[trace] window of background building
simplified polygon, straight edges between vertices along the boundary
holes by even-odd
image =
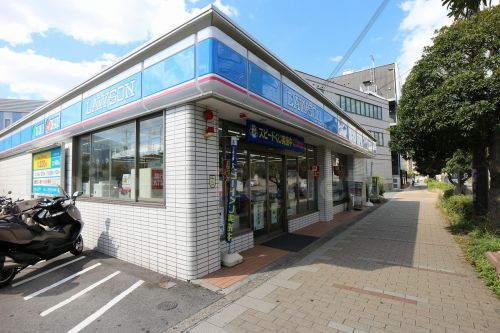
[[[151,118],[140,119],[89,134],[77,139],[77,152],[75,172],[76,184],[77,189],[92,197],[134,201],[150,200],[161,201],[164,196],[164,143],[163,116],[156,116]]]
[[[9,125],[10,127],[11,121],[12,120],[7,118],[5,119],[4,120],[4,128],[7,128]]]
[[[377,144],[377,146],[384,146],[384,137],[383,133],[379,132],[371,131],[369,131],[375,139]]]

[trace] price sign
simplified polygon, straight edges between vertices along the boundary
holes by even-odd
[[[32,194],[36,196],[55,196],[60,195],[60,187],[62,183],[62,150],[60,146],[52,149],[33,154],[32,177]]]

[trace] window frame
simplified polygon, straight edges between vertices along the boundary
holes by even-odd
[[[125,121],[101,128],[96,129],[73,137],[72,146],[74,148],[72,162],[72,192],[76,191],[78,187],[78,165],[80,162],[79,158],[81,154],[79,147],[80,139],[89,136],[90,148],[89,183],[89,187],[90,195],[84,194],[80,197],[85,201],[112,203],[128,205],[149,206],[165,207],[166,205],[165,166],[166,168],[165,139],[166,134],[165,127],[165,110],[162,111]],[[133,124],[135,129],[134,173],[135,193],[134,198],[128,199],[124,199],[109,197],[98,197],[92,196],[94,182],[91,176],[94,170],[92,162],[93,134],[106,131],[127,124]],[[152,198],[139,198],[139,172],[140,142],[140,122],[144,120],[152,119],[157,117],[161,119],[163,127],[163,133],[162,137],[163,145],[163,188],[161,200]]]

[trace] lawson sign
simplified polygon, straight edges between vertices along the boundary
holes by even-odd
[[[135,73],[129,74],[124,72],[104,83],[83,94],[81,99],[59,111],[49,118],[42,116],[25,129],[20,130],[0,139],[0,153],[15,148],[30,141],[39,139],[49,134],[56,133],[73,125],[120,108],[132,106],[142,99],[156,108],[164,105],[167,100],[170,105],[176,102],[179,95],[155,94],[183,84],[193,79],[206,82],[210,81],[209,74],[214,74],[225,80],[216,79],[217,82],[229,81],[229,87],[238,86],[263,100],[275,109],[285,110],[288,114],[343,138],[360,147],[371,150],[351,132],[349,121],[342,121],[336,113],[308,96],[307,92],[293,84],[290,80],[276,73],[272,74],[266,68],[256,56],[251,59],[228,45],[234,45],[225,41],[231,38],[218,31],[217,38],[211,37],[201,40],[195,44],[183,45],[185,48],[173,54],[166,52],[164,58],[153,59],[152,63]],[[200,92],[191,85],[186,85],[183,97],[196,97]],[[179,48],[179,44],[174,44],[165,50]],[[157,98],[165,98],[153,102]],[[197,39],[192,38],[192,44]],[[205,89],[201,84],[199,89]],[[147,65],[145,60],[143,66]]]

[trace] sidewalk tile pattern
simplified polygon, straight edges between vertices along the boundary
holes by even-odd
[[[448,231],[435,205],[437,195],[424,191],[405,191],[399,193],[390,201],[336,237],[328,241],[293,267],[283,270],[279,274],[236,302],[238,313],[215,326],[227,332],[443,332],[500,332],[500,302],[478,277],[475,271],[465,260],[459,248]],[[287,288],[291,284],[279,286],[278,280],[292,282],[296,288]],[[204,321],[191,330],[195,332],[208,321]]]

